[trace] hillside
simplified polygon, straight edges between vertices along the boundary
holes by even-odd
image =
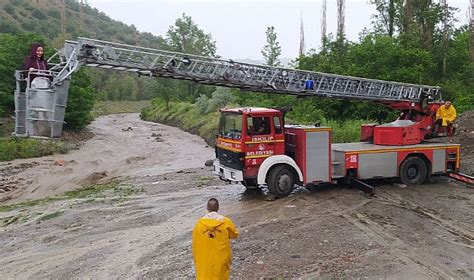
[[[139,45],[149,47],[160,47],[163,43],[163,38],[144,32],[139,32],[133,24],[129,26],[119,21],[114,20],[102,12],[87,5],[80,4],[73,0],[64,0],[64,17],[65,39],[74,39],[80,36]],[[53,46],[58,47],[62,45],[62,0],[0,0],[0,33],[5,33],[32,32],[47,38]]]

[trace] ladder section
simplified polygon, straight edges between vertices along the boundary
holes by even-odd
[[[317,96],[380,101],[400,101],[419,102],[425,98],[430,102],[438,102],[442,100],[439,87],[394,82],[338,75],[268,66],[243,63],[227,60],[148,48],[85,38],[79,38],[77,42],[67,41],[68,45],[75,46],[76,51],[70,51],[81,64],[88,66],[132,72],[144,75],[190,80],[198,83],[238,88],[243,90],[304,96]],[[64,61],[76,61],[67,56]]]

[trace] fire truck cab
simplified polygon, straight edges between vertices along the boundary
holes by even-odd
[[[263,185],[267,185],[269,192],[277,197],[284,197],[291,193],[295,184],[305,186],[316,185],[322,183],[331,183],[347,178],[359,180],[378,178],[398,178],[403,184],[421,184],[434,174],[444,174],[458,171],[460,163],[460,144],[424,143],[409,145],[377,145],[367,142],[332,144],[332,128],[314,126],[284,125],[284,115],[280,110],[261,108],[222,109],[216,146],[216,159],[214,163],[214,171],[221,179],[231,182],[240,182],[248,188],[253,188]],[[405,123],[399,121],[390,124],[396,129]]]

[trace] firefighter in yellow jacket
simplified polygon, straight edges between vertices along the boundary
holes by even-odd
[[[228,218],[217,213],[219,209],[219,203],[217,199],[211,198],[207,204],[207,214],[198,220],[193,231],[193,242],[192,247],[195,267],[196,269],[196,279],[203,279],[207,280],[220,279],[229,279],[231,263],[231,250],[230,239],[238,238],[238,232],[232,221]]]
[[[439,127],[441,126],[447,128],[447,131],[445,130],[446,133],[451,131],[452,129],[452,125],[455,120],[457,116],[456,110],[450,101],[446,101],[444,105],[440,106],[436,113],[435,132],[439,133]]]

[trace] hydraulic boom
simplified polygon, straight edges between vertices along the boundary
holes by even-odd
[[[413,122],[408,126],[416,126],[415,130],[427,131],[417,136],[415,142],[421,142],[432,126],[433,122],[433,114],[442,102],[440,87],[378,80],[299,70],[244,63],[234,61],[129,45],[86,38],[80,38],[76,41],[66,41],[65,46],[52,57],[59,56],[59,61],[47,74],[52,81],[50,88],[55,88],[67,96],[68,82],[71,75],[82,66],[110,69],[135,73],[142,75],[188,80],[203,84],[237,88],[248,91],[295,95],[303,97],[317,96],[322,97],[332,97],[357,100],[370,100],[404,112],[400,119]],[[21,71],[17,71],[17,89],[16,93],[17,113],[20,117],[17,127],[17,135],[22,136],[33,135],[27,127],[28,117],[27,111],[33,110],[23,103],[26,98],[26,92],[22,92],[20,83],[28,80]],[[376,134],[376,127],[368,128],[369,134]],[[55,132],[51,132],[51,137],[57,137],[59,131],[56,127]],[[52,115],[58,115],[52,108]],[[54,122],[63,121],[56,118]],[[27,89],[31,88],[28,83]]]

